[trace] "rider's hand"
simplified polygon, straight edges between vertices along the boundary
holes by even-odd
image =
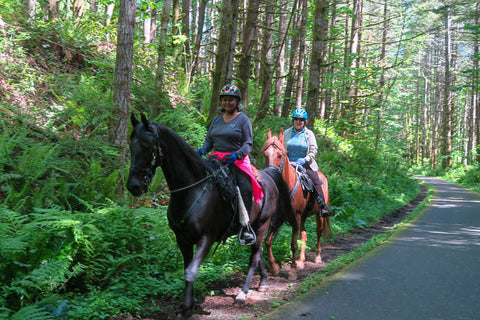
[[[228,157],[225,162],[229,164],[231,164],[235,162],[238,158],[237,154],[235,153],[233,153],[229,156]]]
[[[306,161],[306,159],[304,158],[299,158],[296,162],[297,164],[302,166],[305,165]]]
[[[205,155],[206,153],[205,149],[201,148],[197,150],[197,153],[201,156]]]

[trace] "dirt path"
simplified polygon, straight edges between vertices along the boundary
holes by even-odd
[[[234,298],[240,290],[244,280],[243,273],[234,274],[230,281],[216,284],[211,290],[222,293],[212,296],[207,296],[203,302],[195,309],[195,315],[190,319],[199,320],[214,320],[255,319],[267,313],[275,306],[294,297],[300,283],[314,272],[320,272],[325,268],[312,262],[314,258],[314,252],[308,252],[304,270],[298,270],[298,280],[294,281],[287,280],[287,275],[289,268],[288,264],[282,267],[279,277],[269,276],[268,282],[269,288],[267,292],[256,292],[259,282],[259,276],[254,276],[245,306],[234,305]],[[425,199],[427,192],[426,187],[422,187],[420,194],[407,205],[382,218],[376,225],[363,229],[353,230],[349,235],[336,237],[332,242],[325,245],[322,251],[322,258],[327,264],[338,256],[349,252],[361,246],[372,237],[387,231],[396,224],[404,220],[409,213]],[[164,301],[160,307],[162,311],[143,320],[175,319],[180,302]],[[134,320],[134,318],[123,318],[120,320]]]

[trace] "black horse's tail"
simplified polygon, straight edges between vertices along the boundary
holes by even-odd
[[[270,228],[277,231],[286,220],[287,222],[289,217],[293,217],[293,209],[290,198],[288,187],[283,178],[281,174],[276,170],[267,168],[262,171],[267,174],[273,179],[277,188],[279,192],[279,196],[277,208],[276,212],[273,215],[270,222]]]

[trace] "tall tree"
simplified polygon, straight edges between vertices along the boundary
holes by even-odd
[[[289,19],[287,25],[287,19],[288,17],[286,12],[288,4],[288,0],[280,0],[279,3],[278,33],[279,35],[279,44],[276,49],[276,53],[277,57],[274,61],[275,83],[275,91],[274,102],[275,100],[273,111],[275,116],[281,116],[281,112],[282,98],[283,88],[285,80],[285,60],[287,33],[288,28],[291,20]]]
[[[238,86],[242,94],[243,104],[248,105],[248,85],[251,69],[252,51],[256,43],[256,37],[255,39],[256,30],[258,26],[259,0],[250,0],[248,3],[245,26],[242,35],[242,47],[238,67]]]
[[[194,40],[194,46],[192,54],[193,56],[190,78],[191,79],[198,73],[201,71],[199,67],[200,67],[199,58],[200,53],[200,49],[203,37],[203,32],[205,19],[206,7],[208,0],[201,0],[199,3],[197,25]]]
[[[272,2],[266,1],[266,7],[262,32],[261,64],[260,71],[259,84],[262,90],[256,117],[254,121],[254,124],[265,118],[270,106],[270,99],[272,83],[272,48],[273,42],[271,27],[273,24],[273,12],[270,8],[274,7]]]
[[[229,61],[232,37],[236,38],[237,30],[232,28],[237,24],[232,20],[238,16],[232,13],[236,11],[236,7],[232,7],[233,2],[239,3],[235,0],[224,0],[222,4],[220,19],[220,29],[218,37],[218,42],[215,63],[212,80],[212,92],[210,102],[210,107],[208,119],[208,124],[212,121],[217,112],[218,101],[218,96],[221,89],[226,83],[227,68],[230,66]]]
[[[441,145],[442,167],[444,168],[451,167],[452,163],[451,155],[452,149],[452,106],[453,102],[452,100],[454,95],[451,91],[451,81],[452,76],[450,68],[451,60],[451,19],[449,6],[445,6],[444,19],[445,28],[444,37],[444,80],[443,97],[442,130],[442,134],[443,140]]]
[[[300,47],[304,42],[304,38],[302,36],[301,27],[302,29],[304,6],[308,5],[306,0],[296,0],[292,8],[292,36],[290,40],[289,53],[289,63],[285,89],[282,110],[282,117],[289,117],[293,96],[293,89],[296,85],[296,80],[300,71],[299,68],[300,59],[299,55]]]
[[[327,29],[326,12],[328,5],[327,0],[315,0],[314,5],[314,20],[312,33],[313,39],[310,60],[306,107],[310,119],[308,125],[313,131],[316,117],[319,112],[319,105],[320,77],[321,69],[324,67],[323,62],[325,53],[324,50],[324,40]]]
[[[164,74],[164,70],[167,51],[168,27],[170,13],[171,9],[172,1],[170,0],[164,0],[160,24],[159,40],[158,45],[158,55],[156,75],[156,86],[157,91],[163,90]]]
[[[119,23],[117,37],[116,59],[113,86],[113,99],[115,106],[114,113],[115,129],[113,139],[115,144],[119,147],[120,163],[125,163],[126,150],[130,101],[131,86],[133,57],[133,49],[135,29],[136,0],[120,0]]]

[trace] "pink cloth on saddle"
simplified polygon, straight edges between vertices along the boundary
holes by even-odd
[[[256,205],[263,197],[263,191],[259,183],[256,178],[253,174],[249,157],[247,154],[243,159],[237,159],[234,163],[239,169],[248,174],[251,179],[253,195]],[[232,154],[228,152],[219,152],[215,151],[210,155],[215,156],[219,159],[223,159],[223,158]]]

